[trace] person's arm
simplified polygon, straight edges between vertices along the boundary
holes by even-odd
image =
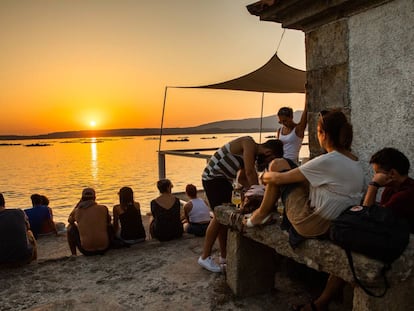
[[[375,204],[376,203],[376,199],[377,193],[379,188],[387,185],[391,180],[389,175],[385,173],[380,172],[375,174],[374,175],[371,181],[368,186],[368,187],[363,203],[364,206],[371,206]]]
[[[249,188],[249,182],[245,173],[244,167],[243,169],[239,170],[237,178],[237,183],[241,184],[243,187],[244,188]]]
[[[56,236],[57,234],[58,236],[58,232],[54,221],[53,220],[53,213],[51,208],[49,207],[48,206],[49,218],[46,219],[46,221],[49,227],[52,228],[52,229]]]
[[[68,218],[68,223],[70,224],[74,224],[75,222],[75,213],[76,207],[75,207],[70,214]]]
[[[117,233],[119,229],[119,217],[118,212],[116,206],[114,206],[113,209],[113,224],[114,232]]]
[[[185,220],[189,223],[190,223],[189,214],[191,211],[193,207],[193,205],[191,201],[190,201],[186,203],[183,208],[184,208],[184,210]]]
[[[107,207],[105,207],[107,212],[107,225],[111,226],[111,216]]]
[[[304,134],[307,124],[307,119],[308,103],[306,93],[305,95],[305,103],[303,112],[301,116],[300,122],[296,125],[295,130],[296,135],[301,138],[305,137],[304,136]]]
[[[296,168],[285,172],[266,172],[261,175],[261,181],[265,184],[269,184],[280,185],[289,184],[306,181],[306,178],[299,169],[300,168]]]
[[[256,144],[253,139],[247,139],[242,142],[243,153],[244,169],[244,173],[246,177],[247,181],[247,187],[250,187],[252,185],[257,185],[258,183],[258,178],[255,166],[256,156]]]
[[[30,227],[30,223],[27,215],[22,209],[22,211],[24,215],[24,220],[26,225],[26,229],[28,230],[32,229]]]

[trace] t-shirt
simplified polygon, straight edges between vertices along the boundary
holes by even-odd
[[[33,233],[36,238],[41,232],[42,226],[45,220],[47,220],[51,218],[50,212],[48,207],[43,205],[39,206],[24,210],[29,219],[30,227]]]
[[[12,263],[24,261],[32,256],[32,247],[28,241],[26,224],[24,212],[20,209],[6,209],[0,212],[0,263]]]
[[[333,151],[315,158],[300,166],[299,169],[309,182],[310,186],[309,192],[310,205],[315,208],[314,212],[326,219],[331,220],[335,219],[345,209],[350,206],[360,204],[363,196],[364,186],[364,174],[359,161],[355,161],[336,151]]]
[[[401,218],[405,219],[409,222],[412,234],[414,231],[414,181],[412,178],[408,178],[400,185],[399,189],[394,189],[390,187],[385,187],[381,197],[381,205],[392,210],[394,214]]]

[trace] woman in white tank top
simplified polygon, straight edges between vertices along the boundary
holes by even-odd
[[[307,125],[307,100],[305,100],[305,106],[299,123],[295,123],[293,120],[293,112],[292,108],[288,107],[283,107],[279,109],[278,114],[279,123],[283,126],[277,130],[277,138],[283,142],[284,146],[284,158],[288,158],[298,164],[299,157],[299,153],[302,143],[304,136],[304,132]]]

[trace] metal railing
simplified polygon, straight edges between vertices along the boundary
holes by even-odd
[[[171,155],[176,156],[196,158],[205,159],[207,163],[212,155],[208,154],[203,154],[199,152],[208,151],[213,151],[218,149],[217,147],[215,148],[192,149],[188,149],[166,150],[162,150],[158,151],[158,171],[159,179],[163,179],[166,178],[166,155]]]
[[[158,151],[158,175],[160,180],[166,178],[166,155],[196,158],[205,159],[207,163],[212,155],[213,154],[205,154],[199,153],[205,151],[214,151],[218,149],[217,147],[215,148],[191,149],[164,150]],[[306,162],[310,158],[304,157],[299,159],[299,163],[302,164]],[[303,143],[302,146],[309,144],[307,143]]]

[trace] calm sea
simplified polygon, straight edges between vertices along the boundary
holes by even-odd
[[[55,221],[66,222],[69,214],[80,198],[81,192],[84,187],[95,187],[98,202],[107,206],[112,213],[112,206],[118,203],[118,190],[124,186],[130,186],[134,191],[135,199],[140,202],[143,214],[150,211],[149,203],[152,199],[158,196],[156,185],[158,178],[158,149],[159,141],[157,137],[140,136],[136,137],[123,137],[84,139],[65,139],[32,141],[28,140],[16,141],[0,141],[0,144],[10,143],[19,145],[0,146],[0,191],[4,194],[7,208],[31,208],[30,194],[37,193],[46,195],[50,201],[50,205],[53,209]],[[171,179],[174,186],[173,191],[178,192],[184,191],[186,184],[192,183],[201,189],[201,174],[206,163],[206,159],[200,159],[166,155],[166,172],[167,178]],[[161,150],[209,148],[217,148],[238,136],[249,135],[259,142],[259,133],[244,134],[233,134],[187,135],[188,141],[167,142],[167,139],[179,139],[183,136],[163,136],[161,146]],[[305,145],[300,153],[302,157],[308,156],[308,149]],[[275,133],[261,133],[262,141],[266,141],[266,137]],[[30,144],[50,144],[47,146],[39,146],[25,147]],[[214,151],[202,153],[212,154]]]

